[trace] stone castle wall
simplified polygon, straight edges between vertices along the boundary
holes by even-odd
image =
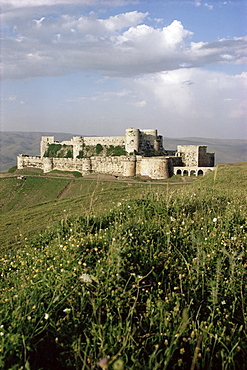
[[[17,168],[32,167],[41,169],[46,173],[53,170],[70,171],[77,171],[85,175],[92,173],[99,174],[110,174],[118,176],[132,177],[138,175],[143,176],[147,176],[154,179],[165,179],[180,172],[182,174],[186,172],[186,168],[190,168],[189,173],[195,172],[199,174],[199,168],[210,167],[214,167],[214,153],[206,153],[207,146],[185,145],[178,145],[176,155],[164,156],[159,156],[163,149],[162,136],[157,136],[157,130],[141,130],[132,128],[128,128],[123,137],[81,137],[77,136],[68,141],[64,141],[58,144],[69,146],[73,148],[73,158],[56,158],[44,157],[44,153],[48,149],[49,145],[57,143],[52,136],[48,136],[42,137],[40,147],[40,157],[31,157],[20,154],[17,158]],[[77,158],[78,155],[85,146],[97,146],[98,143],[104,146],[124,146],[128,155],[124,156],[92,156],[89,158]],[[202,173],[207,172],[203,168]],[[147,156],[138,154],[139,152]],[[196,172],[193,168],[197,168]],[[156,156],[149,156],[154,154]]]
[[[209,167],[207,166],[213,167],[214,165],[214,153],[207,153],[207,146],[185,145],[178,145],[177,148],[177,155],[179,155],[182,157],[182,161],[185,166],[190,167]]]
[[[130,156],[108,157],[95,157],[78,159],[68,158],[63,158],[31,157],[20,155],[17,158],[17,166],[19,170],[26,167],[33,167],[42,169],[45,174],[53,170],[68,171],[76,171],[80,172],[84,175],[87,175],[91,173],[106,174],[111,174],[117,176],[133,177],[137,175],[144,176],[148,176],[154,179],[165,179],[171,176],[169,169],[171,165],[170,158],[162,157],[152,157]]]
[[[162,141],[162,137],[157,135],[157,130],[141,130],[132,128],[128,128],[125,132],[125,136],[107,137],[83,137],[77,136],[73,137],[70,141],[63,141],[59,143],[62,145],[73,146],[73,157],[76,158],[84,146],[95,146],[100,143],[103,146],[120,146],[125,147],[125,149],[128,154],[133,153],[141,151],[146,151],[152,149],[157,152],[163,149]],[[43,157],[50,144],[57,143],[54,139],[54,136],[43,136],[41,140],[40,151],[41,158]]]

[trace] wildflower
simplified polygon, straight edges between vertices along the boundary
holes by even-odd
[[[217,222],[217,218],[215,218],[217,217],[213,218],[213,222],[216,223]]]
[[[44,318],[46,320],[48,320],[49,316],[49,314],[47,313],[45,313]]]
[[[180,353],[182,356],[185,352],[185,349],[183,348],[180,349]]]
[[[62,311],[65,313],[70,313],[71,311],[71,309],[70,308],[66,308]]]
[[[171,216],[170,219],[172,221],[176,221],[176,219],[175,218]]]
[[[92,280],[89,274],[84,274],[83,272],[79,278],[82,282],[87,283],[92,283]]]
[[[107,369],[108,367],[108,362],[110,357],[108,355],[107,357],[100,360],[97,364],[99,366],[103,369]]]

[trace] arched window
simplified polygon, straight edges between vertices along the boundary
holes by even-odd
[[[199,170],[198,172],[198,176],[204,175],[203,174],[203,170]]]
[[[188,176],[188,171],[186,170],[183,171],[183,176]]]
[[[178,169],[176,173],[177,175],[181,175],[182,172],[181,169]]]

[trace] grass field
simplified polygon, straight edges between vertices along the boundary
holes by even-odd
[[[147,191],[154,190],[166,191],[171,185],[173,189],[179,186],[179,179],[175,176],[166,184],[160,185],[156,182],[124,181],[108,181],[101,179],[105,177],[83,178],[79,178],[70,173],[65,172],[53,171],[48,176],[42,176],[35,171],[18,171],[19,175],[26,176],[24,180],[18,179],[16,176],[0,178],[0,227],[2,231],[0,235],[0,249],[14,245],[24,239],[41,232],[63,218],[83,214],[88,216],[94,212],[99,213],[115,206],[121,201],[141,196]],[[181,186],[184,186],[184,182],[180,178]],[[174,181],[178,182],[178,186],[173,184]]]
[[[246,182],[247,164],[236,164],[232,166],[220,166],[215,172],[188,185],[160,185],[156,183],[127,183],[74,179],[28,178],[18,186],[16,178],[0,179],[3,184],[0,198],[2,203],[1,226],[3,231],[4,222],[9,223],[6,236],[8,242],[2,245],[0,295],[0,369],[77,369],[111,369],[115,370],[140,369],[222,369],[226,370],[247,368],[246,275],[246,207]],[[35,191],[42,188],[46,189],[37,195]]]

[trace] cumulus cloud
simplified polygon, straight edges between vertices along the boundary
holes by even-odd
[[[191,31],[185,29],[181,21],[175,20],[168,26],[161,28],[154,28],[144,23],[149,14],[135,11],[115,15],[105,19],[97,17],[96,13],[83,14],[78,17],[70,14],[61,15],[37,14],[32,16],[28,12],[12,14],[11,18],[3,16],[4,28],[4,35],[2,46],[4,52],[2,72],[3,78],[21,78],[60,75],[64,75],[76,71],[92,71],[101,73],[106,76],[134,76],[138,74],[153,73],[166,70],[174,70],[185,67],[198,67],[212,63],[244,63],[246,56],[246,38],[225,39],[209,43],[195,42],[190,41],[193,35]],[[40,3],[56,4],[59,0],[40,0]],[[22,3],[33,3],[27,0]],[[12,0],[13,5],[18,3]]]
[[[246,105],[247,73],[243,73],[234,76],[226,75],[223,73],[191,68],[157,73],[153,75],[148,75],[135,78],[131,84],[135,94],[141,99],[147,102],[146,108],[152,107],[152,114],[156,114],[157,118],[153,117],[162,132],[167,132],[166,136],[176,136],[180,135],[185,136],[226,137],[231,137],[233,131],[236,131],[236,137],[240,137],[242,131],[244,135],[246,122]],[[148,116],[148,110],[145,115]]]

